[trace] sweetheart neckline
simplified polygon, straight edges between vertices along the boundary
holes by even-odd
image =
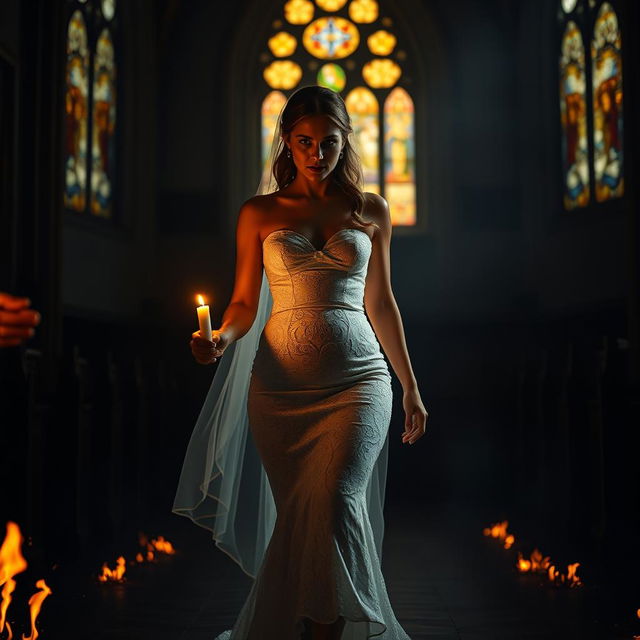
[[[315,245],[303,234],[295,230],[284,228],[275,230],[266,235],[262,242],[262,246],[272,234],[285,232],[292,233],[302,238],[313,248],[316,253],[323,253],[328,245],[331,243],[334,238],[342,232],[351,230],[352,231],[358,231],[364,234],[369,240],[372,243],[370,236],[364,230],[353,227],[346,227],[336,231],[333,235],[328,238],[321,249],[317,249]]]

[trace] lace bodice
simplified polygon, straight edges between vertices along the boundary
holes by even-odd
[[[340,230],[329,238],[321,250],[316,249],[307,237],[293,230],[279,229],[268,234],[263,242],[263,261],[273,300],[272,316],[286,310],[317,307],[328,308],[344,308],[364,312],[363,302],[365,281],[372,245],[368,235],[364,230],[348,227]]]

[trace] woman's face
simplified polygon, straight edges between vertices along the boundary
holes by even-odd
[[[343,145],[341,131],[328,116],[320,114],[303,117],[291,131],[285,141],[290,150],[297,170],[310,180],[321,180],[326,178],[337,165]]]

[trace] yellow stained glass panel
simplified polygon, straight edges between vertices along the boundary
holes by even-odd
[[[297,46],[297,42],[296,38],[287,32],[282,31],[277,33],[268,40],[268,46],[275,57],[285,57],[293,54]]]
[[[370,87],[375,88],[388,88],[396,84],[402,73],[401,69],[398,64],[389,59],[383,59],[379,58],[370,61],[365,64],[362,70],[362,76]]]
[[[316,0],[316,3],[319,7],[328,12],[338,11],[345,5],[347,0]]]
[[[262,143],[261,154],[263,178],[263,184],[266,184],[268,165],[267,167],[268,156],[276,129],[277,119],[281,110],[286,102],[286,97],[282,92],[275,90],[269,93],[263,100],[261,112],[261,137]]]
[[[393,34],[384,30],[378,30],[372,34],[367,38],[367,42],[369,49],[374,55],[385,56],[390,54],[396,46],[397,40]]]
[[[357,87],[350,91],[345,100],[345,104],[351,119],[354,135],[356,148],[361,160],[364,178],[364,191],[380,193],[379,180],[379,107],[378,100],[367,87]]]
[[[384,141],[385,163],[384,170],[385,196],[389,204],[391,218],[393,225],[414,225],[416,220],[415,154],[414,123],[414,107],[412,99],[402,87],[396,87],[390,92],[385,101],[384,108]]]
[[[331,16],[317,19],[307,26],[304,31],[302,41],[305,48],[311,55],[321,59],[337,59],[346,57],[355,51],[359,44],[360,37],[358,28],[351,22],[344,18]]]
[[[307,24],[313,18],[315,9],[313,3],[308,0],[290,0],[284,4],[284,12],[285,18],[289,23],[298,25]]]
[[[275,89],[292,89],[299,83],[302,76],[302,69],[298,64],[290,60],[283,60],[273,62],[264,69],[263,76],[268,85]]]
[[[379,10],[378,3],[374,0],[353,0],[349,6],[349,15],[354,22],[361,23],[372,23],[378,18]]]

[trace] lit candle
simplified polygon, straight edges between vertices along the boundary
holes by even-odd
[[[197,297],[199,305],[197,308],[197,313],[199,324],[200,336],[205,339],[212,341],[211,317],[210,319],[209,305],[205,305],[202,295],[198,295]]]

